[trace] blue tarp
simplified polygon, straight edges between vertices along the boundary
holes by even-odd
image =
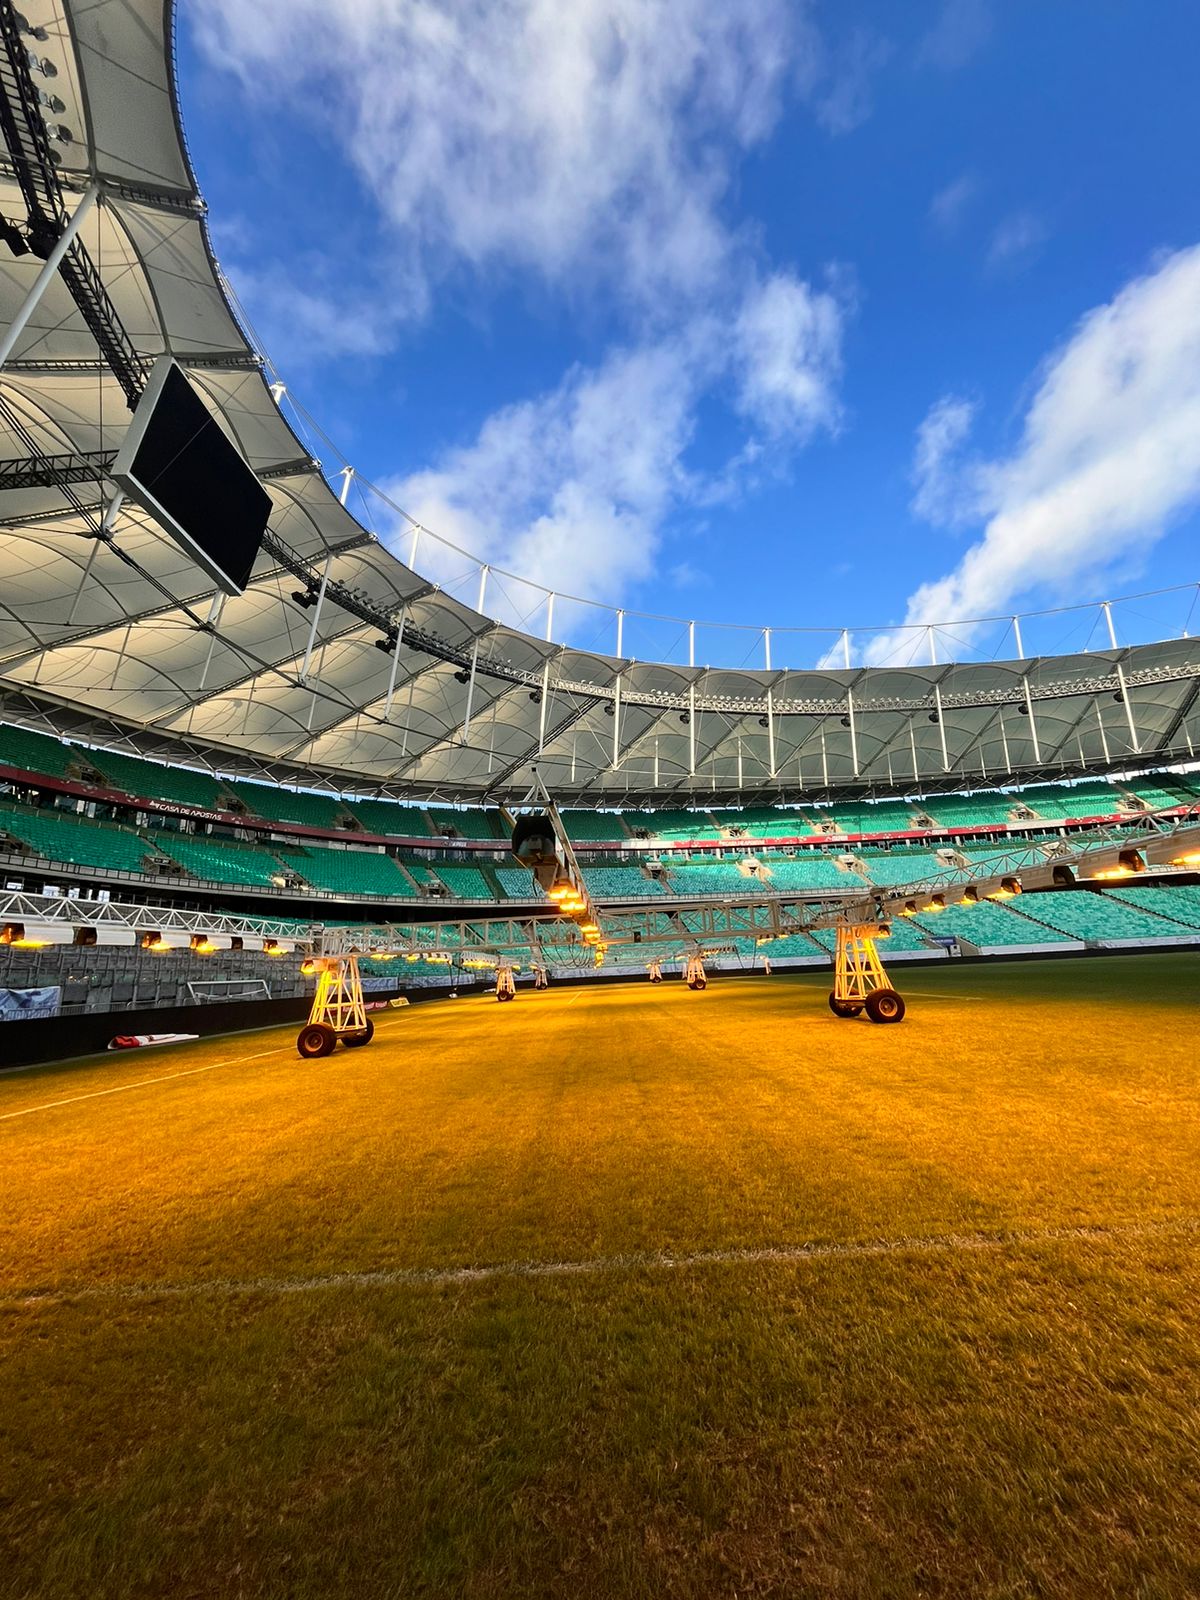
[[[61,986],[52,986],[39,988],[22,989],[0,988],[0,1021],[17,1020],[30,1020],[55,1017],[59,1015],[61,1000]]]

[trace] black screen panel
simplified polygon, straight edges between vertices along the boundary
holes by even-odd
[[[166,358],[165,371],[155,373],[139,407],[114,473],[131,497],[143,505],[225,590],[240,594],[247,584],[263,538],[271,506],[270,496],[176,363]]]

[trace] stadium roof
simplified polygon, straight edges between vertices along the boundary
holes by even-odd
[[[83,200],[88,205],[75,241],[13,345],[0,378],[0,716],[145,753],[322,787],[466,801],[523,796],[535,765],[559,801],[596,805],[741,804],[845,792],[919,792],[1191,758],[1197,727],[1200,643],[1190,639],[1062,656],[924,666],[755,671],[634,661],[545,640],[482,614],[404,564],[345,508],[284,416],[263,364],[233,312],[213,257],[178,115],[170,40],[171,5],[151,0],[25,0],[19,16],[4,0],[6,155],[0,163],[0,214],[21,226],[40,209],[56,236]],[[107,473],[151,364],[166,350],[176,355],[268,489],[273,503],[268,539],[245,595],[214,602],[211,582],[129,502],[112,509],[115,486]],[[36,253],[16,256],[0,243],[0,330],[10,326],[43,265]],[[325,586],[321,604],[300,607],[292,596]]]

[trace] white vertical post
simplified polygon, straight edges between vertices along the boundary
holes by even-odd
[[[416,560],[420,534],[422,530],[420,524],[414,523],[412,530],[411,540],[409,554],[408,565],[412,570],[416,571]]]
[[[1122,665],[1118,661],[1116,669],[1117,676],[1120,687],[1121,700],[1124,706],[1133,751],[1140,754],[1140,741],[1134,721]]]
[[[479,644],[478,636],[473,643],[467,693],[462,738],[465,742],[469,734],[472,712]]]
[[[766,671],[771,671],[772,667],[771,658],[771,630],[768,626],[764,631],[765,667]]]
[[[346,506],[350,485],[355,474],[355,469],[348,465],[341,469],[342,485],[339,494],[339,501],[342,506]]]
[[[548,684],[550,659],[548,654],[544,661],[539,712],[539,732],[538,751],[539,757],[543,754],[547,716],[548,696]]]
[[[656,735],[654,743],[654,783],[656,790],[659,786],[660,780],[659,739]]]
[[[935,684],[934,689],[941,749],[943,758],[943,770],[948,772],[950,766],[946,741],[942,702],[940,692],[940,685]]]
[[[333,559],[333,552],[329,551],[326,558],[304,656],[299,676],[302,683],[306,681],[311,661]]]
[[[87,189],[42,266],[34,282],[14,316],[13,320],[0,342],[0,368],[5,365],[49,284],[74,240],[81,225],[99,196],[99,186],[93,182]]]
[[[695,622],[691,621],[688,626],[689,644],[689,666],[694,668],[695,664]]]
[[[1017,654],[1017,659],[1025,659],[1020,624],[1020,620],[1019,616],[1014,614],[1012,618],[1012,623],[1014,632]]]
[[[619,765],[622,676],[619,672],[616,679],[613,712],[612,769],[616,771]]]
[[[828,790],[829,778],[826,739],[826,737],[823,725],[820,731],[822,764],[823,784],[824,788]]]
[[[936,642],[933,628],[930,624],[927,628],[927,636],[930,660],[930,666],[937,666],[936,647]]]
[[[1097,697],[1094,702],[1104,759],[1106,764],[1110,761],[1110,753],[1099,698]]]
[[[393,701],[400,654],[407,614],[407,603],[401,609],[397,627],[397,634],[395,644],[391,653],[392,658],[390,666],[388,687],[383,716],[385,722],[389,721]]]
[[[1110,646],[1114,651],[1118,648],[1112,616],[1110,603],[1106,601],[1102,603],[1102,609],[1105,619],[1110,642]]]
[[[1039,741],[1032,699],[1027,676],[1022,679],[1026,706],[1035,761],[1040,763],[1041,758]]]
[[[919,781],[919,767],[916,743],[915,742],[915,730],[912,716],[910,714],[909,726],[910,746],[913,768],[914,781]]]
[[[555,596],[554,592],[549,592],[547,598],[545,638],[547,642],[552,642],[554,607]]]
[[[842,634],[843,659],[845,669],[849,670],[851,666],[851,659],[849,637],[849,629],[843,629]]]
[[[689,735],[689,775],[695,777],[695,728],[696,718],[694,681],[689,687],[689,719],[688,723]]]
[[[616,648],[616,655],[620,659],[623,655],[623,633],[624,611],[618,608],[617,615]]]
[[[769,774],[773,781],[777,774],[775,742],[773,698],[773,690],[768,686],[767,697]]]
[[[1003,710],[1001,706],[999,713],[999,722],[1002,747],[1006,772],[1011,775],[1012,769]]]
[[[847,688],[847,705],[849,720],[852,761],[854,774],[857,778],[859,774],[859,764],[853,696],[852,690]]]

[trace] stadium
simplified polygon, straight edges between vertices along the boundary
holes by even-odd
[[[506,571],[391,513],[290,397],[219,270],[180,119],[170,7],[147,0],[0,0],[0,426],[0,1142],[3,1146],[0,1592],[15,1595],[1185,1595],[1200,1589],[1195,1461],[1200,1202],[1195,1038],[1200,939],[1200,641],[1189,633],[1198,587],[900,629],[889,661],[867,660],[868,627],[738,629],[602,605]]]

